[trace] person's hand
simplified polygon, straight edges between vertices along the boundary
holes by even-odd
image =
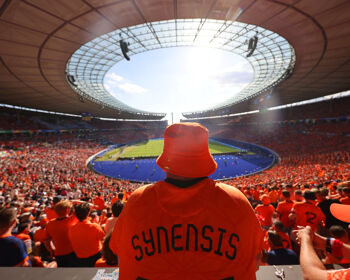
[[[312,231],[310,226],[304,227],[298,226],[298,229],[294,231],[296,234],[296,239],[298,243],[299,244],[300,244],[305,241],[306,242],[312,242],[313,240],[314,235],[313,231]]]
[[[296,241],[297,239],[298,244],[300,244],[303,242],[311,242],[314,248],[319,249],[324,249],[325,247],[326,242],[326,238],[319,235],[320,234],[315,233],[312,231],[310,226],[304,227],[300,227],[299,225],[298,230],[293,231],[295,232],[297,236]]]

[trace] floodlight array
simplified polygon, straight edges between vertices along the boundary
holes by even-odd
[[[290,75],[295,65],[295,53],[293,48],[286,39],[278,34],[258,26],[237,22],[206,19],[179,19],[173,20],[154,22],[118,29],[98,37],[80,47],[71,57],[66,66],[66,75],[74,77],[75,82],[70,84],[79,95],[106,106],[125,112],[133,114],[160,117],[166,114],[147,112],[134,108],[118,100],[107,91],[104,86],[104,78],[109,69],[124,58],[119,43],[121,39],[129,43],[129,56],[155,49],[182,46],[196,46],[216,48],[235,53],[244,57],[249,61],[254,70],[254,76],[252,82],[241,91],[224,102],[202,111],[185,113],[190,115],[227,107],[260,94],[274,87]],[[247,58],[249,39],[258,35],[258,42],[253,54]]]

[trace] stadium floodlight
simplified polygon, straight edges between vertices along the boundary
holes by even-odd
[[[258,32],[256,32],[255,36],[254,36],[249,39],[248,46],[248,51],[249,51],[247,55],[246,56],[246,57],[250,57],[254,52],[257,46],[258,38]]]
[[[66,74],[66,78],[69,83],[75,87],[77,87],[77,84],[75,83],[75,79],[73,75],[70,75]]]
[[[120,47],[122,51],[122,53],[126,60],[130,61],[130,58],[127,53],[129,52],[129,48],[127,47],[131,44],[126,42],[122,39],[118,42],[120,43]]]

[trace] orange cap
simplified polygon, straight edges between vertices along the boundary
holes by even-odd
[[[193,178],[206,177],[213,173],[217,169],[217,164],[210,153],[208,145],[208,130],[203,126],[197,123],[177,123],[167,127],[164,133],[164,146],[163,151],[156,161],[159,167],[166,172],[179,176]]]
[[[340,220],[345,222],[350,223],[350,205],[340,204],[336,203],[332,203],[330,207],[331,214],[336,218]]]
[[[270,204],[271,201],[269,196],[265,194],[260,197],[262,198],[260,198],[262,203],[266,205],[269,204]]]

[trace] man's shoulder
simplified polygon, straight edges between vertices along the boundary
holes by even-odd
[[[20,248],[21,248],[26,245],[24,245],[23,240],[20,239],[15,236],[11,235],[12,236],[3,237],[5,238],[0,238],[0,241],[1,249],[6,249],[3,247],[10,246],[12,247],[10,248],[14,248],[13,246]]]
[[[234,187],[220,182],[214,182],[215,186],[213,194],[212,194],[216,201],[220,201],[220,204],[229,206],[230,205],[233,207],[247,207],[252,209],[252,207],[247,198],[241,191]]]
[[[224,183],[218,182],[213,182],[215,183],[216,191],[219,192],[223,192],[229,196],[232,197],[236,198],[240,198],[246,200],[246,196],[238,189],[235,187]]]

